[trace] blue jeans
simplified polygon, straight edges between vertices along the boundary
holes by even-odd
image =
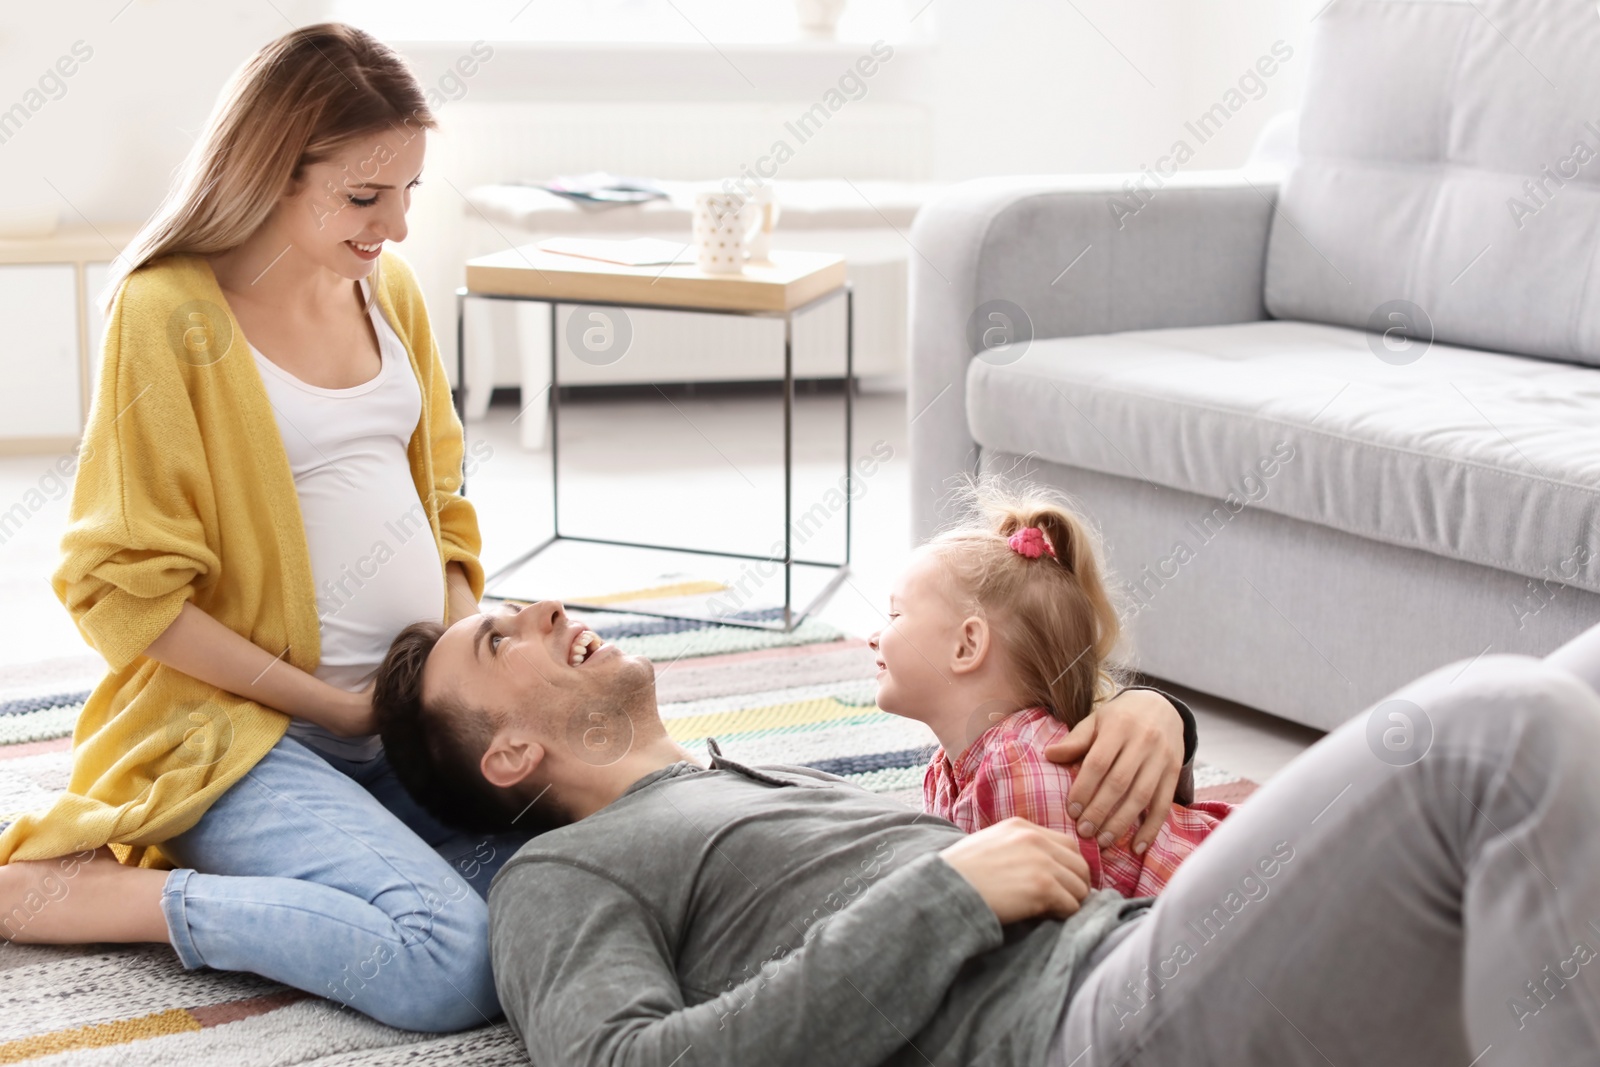
[[[184,967],[248,971],[341,1002],[389,1025],[417,1031],[451,1031],[488,1023],[501,1014],[490,965],[486,895],[489,881],[528,835],[467,836],[429,817],[407,794],[384,756],[360,764],[324,755],[286,736],[189,830],[161,845],[179,867],[167,879],[161,901],[171,940]]]

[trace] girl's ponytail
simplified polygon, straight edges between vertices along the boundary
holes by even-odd
[[[1017,491],[990,479],[969,489],[970,520],[935,539],[934,545],[988,618],[1028,699],[1072,726],[1088,715],[1096,701],[1114,694],[1118,682],[1112,660],[1122,635],[1120,619],[1103,572],[1095,531],[1076,511],[1039,489]]]

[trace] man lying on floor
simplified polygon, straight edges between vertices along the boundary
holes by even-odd
[[[1563,661],[1493,656],[1427,674],[1375,710],[1428,739],[1404,760],[1370,738],[1367,714],[1322,739],[1221,824],[1155,901],[1089,890],[1075,840],[1015,819],[973,834],[822,773],[795,767],[748,768],[714,753],[706,765],[670,740],[657,713],[652,665],[608,645],[571,664],[581,628],[549,602],[516,612],[401,636],[380,676],[377,702],[385,745],[405,783],[441,814],[479,828],[554,824],[522,848],[497,876],[490,895],[492,953],[501,1003],[535,1064],[778,1065],[1138,1064],[1580,1064],[1600,1046],[1600,964],[1600,856],[1594,843],[1600,784],[1588,766],[1600,745],[1600,696],[1579,675],[1600,675],[1600,628]],[[464,762],[482,775],[449,774]]]

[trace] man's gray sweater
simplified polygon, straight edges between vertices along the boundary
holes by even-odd
[[[497,874],[489,897],[493,962],[501,1004],[535,1065],[622,1065],[752,1067],[877,1065],[1042,1064],[1075,967],[1110,930],[1150,904],[1095,890],[1069,921],[1035,920],[1002,927],[977,891],[936,853],[963,837],[955,826],[815,770],[793,767],[747,768],[716,755],[710,769],[680,762],[641,779],[616,801],[587,819],[532,839]]]

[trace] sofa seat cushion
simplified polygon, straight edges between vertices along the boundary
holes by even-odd
[[[1375,357],[1366,332],[1336,326],[1277,320],[1036,340],[1014,361],[974,359],[968,367],[968,422],[982,449],[1040,458],[1217,498],[1221,509],[1195,516],[1198,530],[1219,526],[1242,506],[1252,506],[1380,541],[1600,593],[1600,369],[1434,344],[1413,362],[1400,366]]]

